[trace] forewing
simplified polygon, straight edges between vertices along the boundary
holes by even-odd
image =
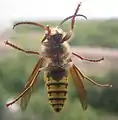
[[[79,94],[80,101],[83,109],[86,110],[87,108],[87,100],[86,91],[83,84],[82,79],[83,81],[84,77],[75,65],[73,64],[71,68],[70,66],[70,72],[73,79],[74,84]]]
[[[29,87],[31,88],[25,93],[21,99],[21,103],[20,106],[22,111],[26,110],[28,104],[30,99],[33,87],[36,82],[36,80],[38,76],[39,72],[38,71],[40,67],[41,69],[43,62],[44,58],[40,58],[42,59],[39,59],[36,65],[29,78],[25,86],[24,90],[28,88]],[[32,85],[31,87],[29,86]]]
[[[25,111],[27,107],[31,96],[32,90],[32,88],[30,88],[21,99],[21,103],[20,106],[22,111]]]

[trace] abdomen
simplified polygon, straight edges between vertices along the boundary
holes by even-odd
[[[46,86],[48,95],[48,99],[52,107],[55,112],[60,112],[64,106],[65,100],[66,102],[67,95],[68,79],[67,75],[67,71],[65,71],[65,70],[61,68],[59,69],[48,72],[45,72],[46,82]],[[60,78],[59,76],[60,73]]]

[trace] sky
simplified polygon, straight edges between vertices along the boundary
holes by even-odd
[[[83,1],[82,5],[79,12],[80,13],[85,15],[89,18],[87,19],[99,18],[99,19],[103,18],[107,19],[114,18],[118,17],[118,0],[0,0],[0,25],[5,26],[9,26],[12,21],[15,20],[29,20],[31,21],[35,19],[41,20],[56,19],[62,19],[68,16],[73,14],[75,9],[76,9],[78,3]]]

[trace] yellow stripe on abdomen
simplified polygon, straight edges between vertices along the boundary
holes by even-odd
[[[67,96],[67,88],[68,84],[67,77],[62,77],[64,78],[66,78],[58,81],[50,79],[47,80],[46,83],[47,90],[48,94],[48,98],[50,103],[52,107],[55,112],[60,112],[62,109],[66,100]]]

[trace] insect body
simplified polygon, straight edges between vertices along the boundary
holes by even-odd
[[[45,79],[48,95],[49,101],[52,106],[54,110],[54,111],[59,112],[63,108],[66,98],[67,94],[68,80],[68,71],[70,55],[70,51],[66,42],[60,44],[60,42],[63,38],[63,34],[62,30],[57,28],[58,29],[52,28],[51,31],[51,35],[49,39],[45,40],[42,44],[42,52],[41,50],[42,55],[48,58],[48,64],[45,73]]]
[[[7,106],[11,105],[20,99],[21,99],[21,103],[20,105],[22,110],[25,110],[29,102],[32,91],[38,75],[41,71],[44,71],[44,75],[45,83],[47,90],[48,97],[49,101],[55,112],[60,112],[62,109],[66,100],[67,96],[68,88],[67,90],[68,84],[68,74],[70,73],[75,86],[78,92],[81,104],[83,109],[85,110],[87,109],[86,92],[82,81],[85,79],[98,86],[103,87],[110,87],[112,86],[108,84],[102,85],[97,83],[86,76],[75,66],[72,60],[73,55],[81,59],[82,60],[84,60],[92,62],[98,62],[102,60],[103,60],[103,58],[96,60],[91,60],[83,57],[71,51],[69,47],[68,41],[71,37],[72,35],[76,16],[81,16],[87,19],[86,16],[77,13],[79,9],[80,5],[79,3],[78,5],[74,14],[75,15],[70,16],[66,18],[56,27],[54,28],[49,27],[51,26],[46,26],[46,27],[40,24],[32,22],[21,22],[14,25],[14,27],[21,24],[29,24],[38,26],[44,29],[45,31],[45,35],[42,41],[41,42],[41,52],[28,51],[20,48],[15,45],[12,44],[7,41],[5,43],[10,46],[16,49],[29,54],[35,54],[40,56],[40,57],[37,63],[28,80],[22,93],[13,101],[7,104]],[[71,30],[68,32],[64,32],[60,27],[66,20],[71,19]]]

